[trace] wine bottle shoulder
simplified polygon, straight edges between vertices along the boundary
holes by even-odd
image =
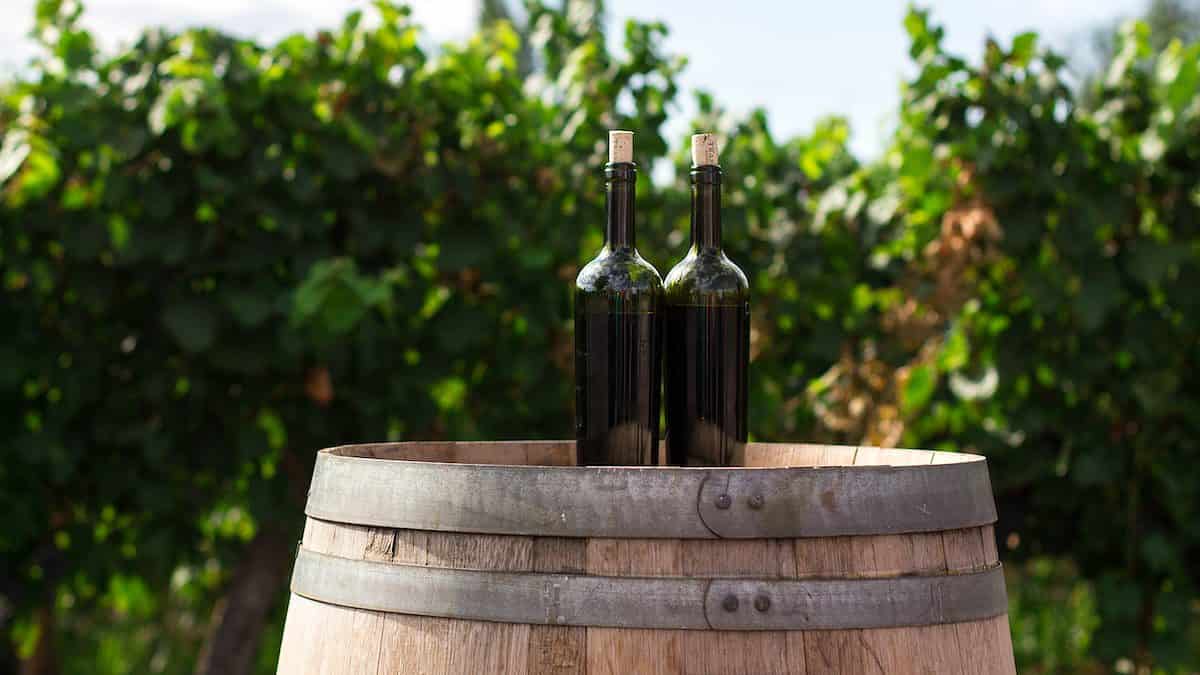
[[[645,294],[661,296],[663,285],[662,278],[656,269],[635,250],[612,250],[605,248],[601,253],[582,268],[576,278],[576,290],[588,293],[609,294]]]
[[[699,252],[693,251],[671,269],[664,284],[665,300],[671,304],[738,304],[749,300],[749,282],[744,272],[721,251]]]

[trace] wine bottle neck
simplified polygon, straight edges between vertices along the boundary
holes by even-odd
[[[692,246],[701,251],[721,251],[721,168],[711,165],[693,167],[690,175],[691,183],[691,232]]]
[[[635,207],[636,183],[636,166],[632,163],[610,163],[605,167],[606,183],[606,219],[605,243],[612,250],[636,248]]]

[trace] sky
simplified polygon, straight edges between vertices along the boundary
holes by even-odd
[[[625,19],[662,20],[671,30],[665,49],[690,59],[681,81],[683,94],[667,130],[673,137],[682,135],[693,110],[691,89],[705,89],[735,115],[761,106],[767,110],[772,131],[781,138],[809,132],[819,118],[835,113],[851,120],[851,146],[862,158],[876,156],[884,149],[898,104],[902,77],[912,73],[902,21],[908,3],[898,0],[655,0],[607,0],[611,36],[620,36]],[[345,12],[370,5],[366,0],[85,0],[84,24],[109,48],[130,40],[145,26],[211,25],[236,34],[270,40],[292,33],[337,25]],[[1079,50],[1090,28],[1139,13],[1146,0],[928,0],[920,4],[931,9],[933,19],[947,28],[947,48],[977,61],[987,35],[1006,42],[1022,31],[1035,30],[1060,51]],[[426,28],[426,41],[434,45],[469,37],[476,22],[477,0],[410,0],[415,20]],[[34,0],[0,0],[0,74],[18,71],[36,51],[27,34],[32,24]]]

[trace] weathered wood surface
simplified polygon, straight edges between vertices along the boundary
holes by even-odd
[[[472,673],[623,675],[629,674],[750,675],[849,673],[879,674],[976,673],[983,675],[1011,675],[1015,670],[1006,615],[981,621],[931,626],[831,631],[702,631],[595,628],[494,623],[383,613],[328,605],[292,595],[278,669],[281,675],[382,675],[394,673],[449,674]],[[746,576],[791,579],[830,577],[860,578],[976,571],[998,563],[991,526],[918,534],[749,540],[576,539],[371,528],[309,519],[301,545],[312,551],[353,559],[475,570],[529,571],[620,576]],[[792,445],[775,447],[751,446],[747,466],[829,466],[925,464],[956,461],[955,454],[830,446]],[[477,463],[503,456],[503,462],[568,465],[573,462],[571,443],[534,443],[502,445],[446,444],[422,446],[420,460]],[[372,457],[400,458],[396,446],[373,446]]]

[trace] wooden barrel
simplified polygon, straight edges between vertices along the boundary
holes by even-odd
[[[409,443],[345,446],[319,453],[306,510],[308,520],[297,557],[278,670],[279,674],[687,674],[1014,674],[1004,585],[993,537],[995,511],[985,460],[975,455],[880,448],[749,443],[744,468],[574,467],[574,442],[551,442]]]

